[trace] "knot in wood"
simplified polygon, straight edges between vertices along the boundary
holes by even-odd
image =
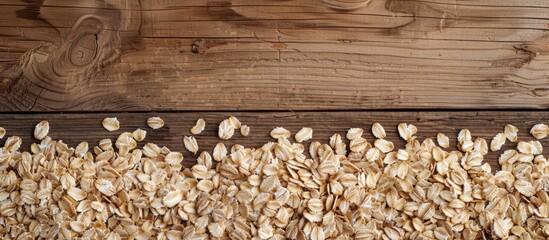
[[[97,54],[97,34],[85,33],[77,37],[75,41],[70,45],[68,55],[69,60],[72,65],[77,66],[84,66],[90,64],[95,58]]]

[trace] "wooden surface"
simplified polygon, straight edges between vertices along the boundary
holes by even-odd
[[[528,132],[533,125],[542,122],[549,123],[549,112],[308,112],[286,113],[206,112],[202,113],[137,113],[39,114],[0,114],[0,126],[7,128],[7,135],[0,142],[1,147],[8,136],[17,135],[23,138],[22,149],[29,151],[30,144],[34,141],[32,135],[34,126],[42,120],[48,120],[50,124],[50,136],[55,140],[61,139],[70,146],[74,147],[83,140],[94,146],[102,139],[109,138],[115,141],[117,136],[125,131],[132,131],[138,127],[147,130],[147,138],[140,145],[149,141],[169,148],[173,151],[182,151],[185,156],[184,165],[188,167],[195,163],[197,157],[183,148],[183,135],[190,135],[189,129],[193,126],[197,119],[203,117],[207,124],[204,132],[196,137],[201,151],[207,150],[211,153],[216,143],[223,142],[229,147],[236,143],[249,147],[258,147],[269,141],[275,141],[268,134],[276,126],[283,126],[292,132],[292,136],[303,127],[310,127],[314,128],[313,139],[326,144],[333,133],[340,133],[343,137],[349,127],[362,127],[365,131],[364,137],[371,143],[374,139],[370,131],[372,123],[379,122],[385,127],[388,139],[394,142],[396,147],[403,147],[404,141],[398,137],[396,126],[402,122],[414,124],[419,128],[418,137],[422,140],[429,136],[436,141],[436,134],[441,131],[450,137],[451,147],[455,148],[457,134],[462,127],[470,129],[474,138],[483,137],[489,142],[495,134],[502,132],[505,124],[512,123],[519,128],[519,140],[525,141],[534,140]],[[238,117],[241,122],[250,126],[251,132],[248,137],[242,137],[238,132],[229,141],[222,141],[217,136],[217,126],[222,120],[231,115]],[[110,132],[102,128],[101,122],[104,117],[117,117],[121,123],[121,130]],[[485,157],[495,170],[500,168],[496,158],[506,149],[515,148],[516,143],[507,142],[499,152],[491,152]],[[164,128],[153,130],[146,126],[146,119],[152,116],[160,116],[167,122]],[[546,157],[549,152],[549,137],[542,141]],[[309,140],[305,144],[308,150]]]
[[[130,0],[78,1],[54,0],[1,0],[0,5],[0,111],[47,111],[248,110],[415,109],[494,109],[518,108],[531,109],[549,107],[549,0],[372,0],[366,5],[363,0],[189,0],[182,1]]]

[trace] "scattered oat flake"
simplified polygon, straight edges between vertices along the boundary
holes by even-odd
[[[236,117],[232,116],[230,116],[228,120],[231,124],[232,126],[233,124],[234,129],[240,129],[242,124],[241,123]]]
[[[407,141],[411,140],[413,136],[414,135],[416,134],[418,130],[414,125],[405,123],[402,123],[398,125],[398,130],[400,137]]]
[[[535,127],[534,125],[530,131],[531,135],[535,137],[537,139],[542,139],[548,136],[549,134],[549,126],[545,124],[536,124]]]
[[[171,152],[167,154],[164,159],[168,164],[173,165],[180,164],[183,160],[184,158],[182,153],[178,152]]]
[[[142,154],[148,157],[156,157],[160,154],[161,148],[157,145],[153,143],[146,143],[142,150]]]
[[[213,155],[214,160],[219,162],[220,161],[226,156],[228,152],[227,149],[223,143],[217,143],[215,147],[214,146]]]
[[[488,154],[488,146],[486,140],[483,138],[477,137],[479,138],[475,139],[473,150],[474,151],[476,151],[480,153],[484,156],[484,155]]]
[[[38,140],[40,140],[44,139],[47,135],[49,131],[49,122],[47,121],[42,121],[35,126],[34,134],[34,138]]]
[[[472,137],[470,131],[467,129],[462,129],[458,134],[457,138],[459,143],[462,144],[466,142],[472,142]]]
[[[198,152],[199,148],[198,149],[198,144],[196,140],[193,136],[185,136],[184,139],[184,145],[187,150],[195,154]]]
[[[372,132],[374,136],[375,137],[379,139],[385,138],[386,137],[386,133],[385,130],[381,124],[376,122],[372,126]]]
[[[190,130],[191,133],[196,135],[201,133],[205,128],[206,123],[204,119],[200,118],[202,119],[198,119],[195,125]]]
[[[507,124],[505,127],[504,132],[507,139],[511,142],[516,142],[518,139],[518,135],[517,135],[519,130],[518,128],[510,124]]]
[[[150,117],[149,119],[148,117],[147,124],[148,126],[153,129],[158,129],[163,127],[164,125],[164,120],[162,118],[158,117]]]
[[[490,150],[492,151],[496,151],[500,150],[503,145],[504,145],[506,140],[506,136],[505,133],[498,133],[498,134],[494,136],[490,144]]]
[[[230,139],[234,134],[234,130],[235,130],[233,123],[231,123],[227,118],[220,123],[218,130],[218,134],[219,138],[226,140]]]
[[[378,139],[374,142],[374,146],[380,150],[384,153],[387,153],[393,150],[394,148],[394,144],[391,142],[384,139]]]
[[[531,154],[536,155],[541,154],[543,150],[542,147],[541,143],[538,141],[530,141],[528,142],[520,141],[517,146],[517,150],[521,153],[526,154]]]
[[[311,128],[305,127],[298,131],[295,136],[295,140],[299,143],[312,139],[313,135],[313,129]]]
[[[115,131],[119,129],[120,128],[120,124],[116,117],[111,117],[113,118],[104,118],[104,120],[102,122],[103,127],[107,130],[110,131]]]
[[[444,148],[448,148],[449,146],[449,137],[442,133],[438,133],[437,136],[437,142],[440,147]]]
[[[246,125],[241,125],[240,131],[241,135],[245,137],[249,135],[250,131],[250,127]]]
[[[347,133],[346,136],[347,139],[350,140],[354,140],[354,139],[362,137],[363,131],[363,129],[361,128],[350,128]]]
[[[3,139],[4,135],[5,137],[6,132],[5,128],[1,127],[0,128],[0,139]]]
[[[372,146],[367,142],[367,140],[361,137],[353,139],[350,143],[350,146],[349,146],[352,152],[361,153],[362,153],[368,148]]]
[[[135,130],[134,130],[132,134],[132,136],[135,140],[139,142],[143,141],[146,137],[147,132],[144,130],[139,128]]]
[[[270,136],[273,138],[277,139],[284,138],[289,138],[290,136],[290,131],[289,131],[282,127],[276,127],[270,132]]]

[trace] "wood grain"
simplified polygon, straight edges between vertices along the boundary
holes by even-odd
[[[182,151],[185,156],[184,165],[188,167],[195,163],[196,157],[184,149],[182,137],[190,134],[189,129],[193,126],[198,118],[204,118],[207,124],[204,132],[196,137],[201,151],[212,151],[215,144],[221,141],[217,136],[217,126],[224,119],[231,115],[238,117],[242,123],[250,126],[251,132],[248,137],[243,137],[237,132],[231,140],[223,141],[227,147],[237,143],[250,147],[258,147],[269,141],[275,141],[268,134],[274,127],[283,126],[292,132],[292,136],[303,127],[312,127],[314,131],[313,135],[315,140],[327,143],[333,133],[345,134],[350,127],[362,127],[365,131],[364,137],[371,143],[374,139],[370,131],[372,123],[379,122],[385,127],[388,139],[401,148],[405,142],[398,137],[396,126],[402,122],[414,124],[419,128],[418,136],[421,140],[431,136],[436,142],[436,134],[441,131],[450,137],[452,148],[456,143],[455,139],[460,129],[467,128],[471,130],[473,137],[483,137],[489,142],[495,134],[502,132],[505,124],[513,124],[519,128],[519,140],[526,141],[533,139],[528,132],[532,126],[538,123],[549,123],[549,112],[363,112],[273,112],[256,113],[238,112],[172,113],[93,113],[81,114],[77,113],[61,114],[0,114],[0,126],[5,127],[7,131],[6,137],[0,141],[1,147],[8,136],[17,135],[23,138],[22,149],[27,150],[33,141],[33,130],[35,125],[43,119],[50,122],[50,136],[55,140],[61,139],[70,146],[75,146],[82,141],[86,141],[95,146],[101,139],[110,138],[114,141],[118,135],[125,131],[132,131],[137,128],[147,129],[147,138],[140,145],[149,141],[169,148],[173,151]],[[117,117],[121,123],[120,131],[110,132],[102,128],[101,122],[104,117]],[[516,143],[507,142],[499,152],[491,152],[484,158],[496,169],[500,169],[496,159],[504,150],[516,147]],[[146,119],[152,116],[161,116],[166,124],[164,128],[153,130],[146,126]],[[549,154],[549,137],[541,141],[544,147],[544,154]],[[304,145],[308,148],[308,142]]]
[[[0,4],[0,111],[59,111],[202,110],[290,110],[463,108],[470,109],[505,108],[549,108],[549,2],[545,0],[479,0],[475,1],[449,0],[373,0],[369,1],[355,0],[208,0],[164,1],[142,0],[67,1],[59,0],[4,0]]]

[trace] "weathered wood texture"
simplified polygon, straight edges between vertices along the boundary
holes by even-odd
[[[519,128],[519,140],[525,141],[534,139],[528,132],[532,126],[538,123],[549,123],[549,112],[391,112],[331,112],[263,113],[227,112],[211,113],[140,113],[80,114],[76,113],[66,114],[0,114],[0,126],[6,127],[7,135],[0,142],[1,147],[8,136],[17,135],[23,138],[22,148],[28,151],[30,145],[33,141],[32,133],[35,125],[42,120],[48,120],[50,124],[50,137],[57,140],[61,139],[66,143],[73,147],[82,141],[86,141],[95,146],[101,139],[110,138],[114,141],[118,135],[125,131],[132,131],[139,127],[147,130],[147,138],[140,145],[146,142],[153,142],[161,146],[166,146],[174,151],[182,151],[185,156],[185,166],[190,166],[195,163],[196,157],[184,149],[182,140],[184,135],[190,135],[189,130],[198,118],[204,118],[207,123],[204,133],[196,136],[201,151],[205,150],[211,152],[216,143],[221,141],[217,136],[217,127],[219,123],[230,115],[238,117],[242,123],[251,126],[251,134],[247,137],[243,137],[237,132],[232,139],[223,142],[228,146],[238,143],[248,147],[258,147],[269,141],[274,141],[268,134],[275,126],[283,126],[292,132],[292,136],[304,126],[312,127],[314,139],[326,143],[331,135],[335,133],[345,134],[349,127],[361,127],[365,129],[365,138],[372,143],[374,139],[370,131],[372,123],[379,122],[385,127],[388,139],[394,142],[397,147],[404,147],[404,141],[398,137],[396,126],[402,122],[407,122],[415,125],[419,128],[418,137],[422,140],[429,136],[436,141],[436,133],[441,132],[447,134],[451,141],[451,146],[455,148],[457,134],[461,128],[467,128],[471,130],[473,137],[483,137],[489,142],[495,134],[502,132],[505,125],[511,123]],[[101,127],[102,118],[117,116],[121,123],[121,130],[113,132],[109,132]],[[516,143],[507,142],[499,152],[490,152],[486,157],[486,161],[490,163],[494,169],[500,169],[496,159],[504,150],[516,147]],[[157,130],[152,130],[146,126],[146,119],[151,116],[161,116],[166,122],[165,127]],[[541,141],[544,146],[544,154],[549,154],[549,137]],[[309,141],[304,144],[308,149]]]
[[[175,110],[293,110],[432,108],[548,108],[549,102],[549,0],[374,0],[364,5],[365,0],[187,0],[183,1],[131,0],[79,1],[52,0],[2,0],[0,6],[0,110],[64,111]]]

